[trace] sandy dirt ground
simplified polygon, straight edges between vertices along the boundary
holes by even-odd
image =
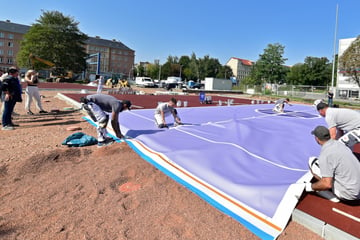
[[[125,143],[118,143],[98,149],[96,145],[78,148],[70,148],[60,143],[73,132],[66,129],[70,126],[79,126],[82,132],[96,137],[96,129],[82,119],[83,113],[67,109],[70,105],[56,97],[57,91],[44,91],[42,101],[45,110],[61,110],[58,113],[27,115],[24,109],[24,102],[16,105],[15,112],[21,115],[14,116],[13,122],[20,125],[13,131],[0,131],[0,239],[38,240],[45,239],[103,240],[112,239],[137,240],[206,239],[259,239],[235,220],[219,211],[196,195],[161,172],[141,158]],[[305,239],[322,239],[314,233],[297,223],[291,221],[278,239]],[[32,112],[38,113],[33,105]]]

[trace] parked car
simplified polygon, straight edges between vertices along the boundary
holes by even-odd
[[[144,87],[154,87],[155,85],[153,80],[149,77],[136,77],[135,82],[137,86]]]
[[[205,84],[201,83],[196,83],[194,84],[189,86],[183,85],[182,89],[184,90],[191,89],[198,89],[196,90],[200,89],[204,89],[205,88]]]

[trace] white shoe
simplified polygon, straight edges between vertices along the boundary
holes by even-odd
[[[4,126],[3,125],[2,130],[14,130],[14,127],[12,126]]]
[[[328,190],[324,191],[317,191],[316,194],[335,203],[341,202],[340,201],[336,196],[335,194]]]

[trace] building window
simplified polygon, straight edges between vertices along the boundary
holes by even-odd
[[[5,36],[3,32],[0,32],[0,38],[4,38],[4,36]]]
[[[0,55],[3,55],[4,53],[2,49],[0,49]]]
[[[13,45],[13,42],[8,42],[8,47],[13,47],[14,43]]]
[[[3,63],[3,58],[0,57],[0,63]]]
[[[13,56],[13,50],[8,50],[8,56]]]
[[[14,39],[14,34],[10,34],[12,33],[8,34],[8,38],[10,39]]]
[[[0,41],[0,47],[4,46],[4,42],[2,41]]]
[[[12,58],[8,58],[7,61],[8,64],[13,64]]]

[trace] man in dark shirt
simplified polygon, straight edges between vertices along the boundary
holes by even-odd
[[[114,140],[111,138],[107,137],[107,132],[106,128],[109,118],[107,113],[109,113],[111,117],[110,121],[116,137],[120,138],[124,137],[121,132],[118,118],[120,113],[124,110],[130,110],[131,105],[131,101],[125,100],[121,101],[112,96],[104,94],[92,94],[94,95],[89,95],[85,98],[81,98],[80,102],[84,103],[84,107],[87,112],[92,119],[98,124],[97,128],[98,136],[98,146],[100,147],[105,146],[111,144]]]
[[[332,91],[328,91],[327,98],[328,96],[328,105],[329,107],[333,107],[333,99],[334,93]]]
[[[18,69],[12,67],[8,71],[8,76],[6,76],[3,80],[2,88],[4,96],[4,109],[2,117],[2,126],[3,124],[2,130],[14,130],[14,125],[12,122],[11,117],[14,110],[14,108],[17,102],[22,102],[22,98],[21,93],[22,91],[21,86],[18,79],[18,73],[19,75]]]

